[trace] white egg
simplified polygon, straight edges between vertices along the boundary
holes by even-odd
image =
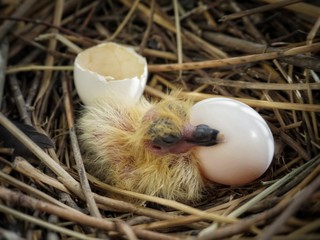
[[[227,185],[240,185],[248,183],[260,177],[268,168],[273,158],[274,152],[274,142],[272,134],[267,124],[261,116],[253,109],[247,105],[235,100],[224,98],[211,98],[199,102],[194,105],[191,110],[191,124],[195,125],[202,124],[206,124],[215,129],[220,131],[224,136],[224,141],[216,145],[209,147],[200,147],[195,151],[200,160],[201,170],[205,177],[214,182]]]
[[[145,88],[147,77],[147,64],[146,59],[139,55],[131,48],[114,43],[104,43],[85,50],[77,55],[74,66],[74,80],[77,91],[80,98],[84,104],[89,105],[97,99],[107,95],[115,96],[129,104],[135,104],[141,96]]]

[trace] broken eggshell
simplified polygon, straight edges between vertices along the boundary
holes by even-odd
[[[223,142],[211,147],[197,147],[196,153],[200,161],[200,167],[201,171],[206,178],[214,182],[227,185],[241,185],[253,181],[262,175],[268,168],[273,158],[274,152],[274,142],[272,134],[265,120],[253,109],[247,105],[238,101],[226,98],[211,98],[199,102],[194,105],[191,110],[191,124],[195,125],[202,124],[206,124],[215,129],[219,130],[224,136]]]
[[[74,65],[74,78],[75,84],[79,97],[85,105],[90,105],[97,99],[106,96],[115,96],[129,104],[135,104],[140,98],[145,88],[147,77],[147,63],[145,58],[137,54],[132,48],[123,46],[115,43],[104,43],[85,50],[77,55]]]

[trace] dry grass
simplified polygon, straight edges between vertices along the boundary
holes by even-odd
[[[0,41],[1,46],[0,67],[0,124],[20,140],[36,157],[27,160],[13,155],[11,150],[0,146],[0,239],[86,239],[109,238],[146,239],[221,239],[225,238],[244,239],[320,239],[320,193],[320,158],[319,117],[320,61],[318,53],[320,49],[320,7],[294,0],[284,1],[280,4],[270,4],[276,1],[210,1],[174,0],[150,1],[128,0],[110,1],[42,0],[3,0],[0,7]],[[272,165],[261,178],[246,186],[236,187],[217,186],[208,193],[206,200],[194,206],[118,189],[83,174],[83,167],[74,126],[81,104],[73,85],[72,66],[76,53],[99,42],[112,41],[132,46],[148,60],[150,73],[145,95],[149,98],[165,98],[168,91],[182,89],[181,95],[198,100],[210,97],[223,96],[237,99],[252,106],[265,118],[272,130],[276,141],[276,152]],[[57,149],[44,152],[10,122],[7,117],[19,119],[27,123],[31,123],[40,131],[44,132],[54,140]],[[137,206],[109,198],[107,192],[114,192],[148,201],[147,206]]]

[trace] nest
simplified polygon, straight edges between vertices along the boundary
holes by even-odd
[[[318,191],[320,184],[319,92],[320,86],[319,74],[320,60],[316,55],[320,48],[319,38],[320,14],[319,6],[292,0],[286,1],[194,1],[190,0],[178,1],[141,1],[137,0],[101,1],[58,0],[54,1],[17,0],[11,1],[3,0],[0,7],[1,15],[0,37],[1,43],[0,99],[1,104],[0,125],[12,133],[20,144],[16,150],[24,148],[33,154],[28,157],[21,157],[9,148],[0,147],[0,239],[94,239],[98,238],[157,239],[221,239],[225,238],[244,239],[320,239],[320,196]],[[167,92],[178,89],[183,97],[192,97],[197,101],[208,97],[223,96],[237,99],[255,108],[268,123],[274,135],[276,146],[276,151],[272,165],[263,176],[252,183],[239,187],[218,186],[206,195],[206,199],[195,205],[187,205],[164,199],[124,191],[96,181],[84,173],[74,126],[81,104],[74,87],[72,74],[74,57],[81,50],[105,41],[112,41],[134,47],[139,53],[147,58],[149,66],[149,79],[144,95],[149,98],[163,98]],[[8,118],[20,120],[49,136],[55,144],[56,148],[44,151],[15,127]],[[115,192],[147,201],[145,206],[137,206],[107,197],[109,192]]]

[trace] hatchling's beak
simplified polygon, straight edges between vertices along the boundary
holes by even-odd
[[[218,131],[218,130],[211,128],[208,125],[202,124],[196,126],[186,140],[187,142],[192,143],[199,146],[210,146],[223,142],[224,138],[223,134]]]

